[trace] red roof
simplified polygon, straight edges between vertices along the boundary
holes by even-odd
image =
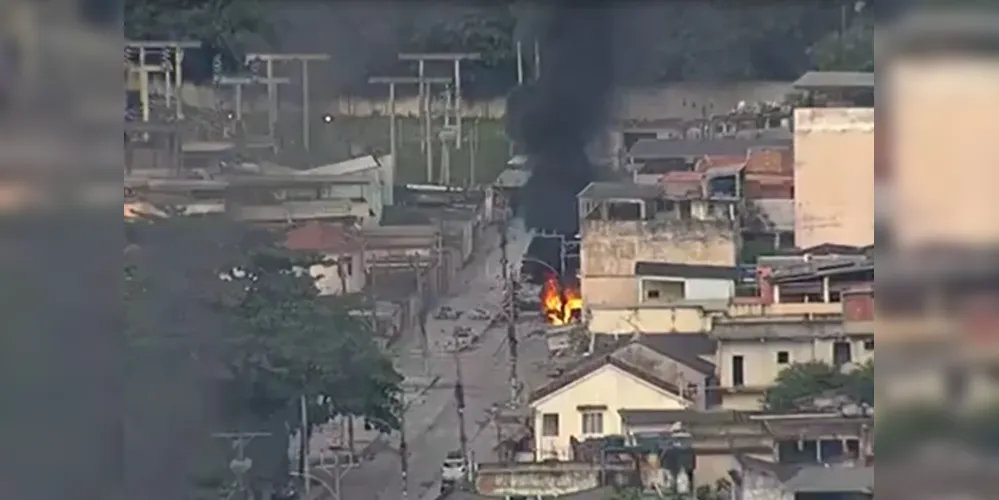
[[[694,170],[701,172],[714,168],[740,165],[745,164],[747,160],[747,156],[721,155],[707,155],[698,160]]]
[[[285,246],[289,249],[299,251],[324,252],[342,252],[359,250],[363,246],[361,238],[339,224],[327,223],[312,221],[291,229],[286,233]]]
[[[701,182],[704,176],[701,172],[681,171],[673,171],[666,174],[661,177],[661,182]]]

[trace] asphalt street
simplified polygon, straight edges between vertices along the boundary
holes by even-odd
[[[427,330],[432,353],[424,363],[419,336],[413,335],[400,348],[397,366],[407,378],[425,380],[440,377],[439,383],[408,408],[405,421],[409,454],[408,494],[403,494],[400,457],[397,451],[398,435],[391,436],[389,445],[371,460],[344,472],[341,481],[340,500],[390,500],[436,498],[439,487],[440,465],[448,452],[459,449],[459,422],[454,394],[456,376],[454,357],[444,349],[455,326],[469,327],[480,338],[475,347],[460,354],[466,402],[465,419],[470,452],[476,462],[492,461],[495,435],[490,424],[490,411],[496,405],[509,399],[509,367],[505,328],[488,328],[488,322],[467,319],[463,317],[457,320],[428,320]],[[468,283],[462,292],[441,303],[460,311],[468,311],[478,307],[497,310],[501,299],[500,252],[497,248],[484,253],[466,268]],[[526,335],[535,327],[525,324],[520,327],[520,379],[535,378],[547,351],[543,339]],[[512,224],[507,255],[511,262],[518,262],[529,244],[529,234]]]

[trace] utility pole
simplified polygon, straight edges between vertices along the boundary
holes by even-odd
[[[516,43],[516,51],[517,71],[518,85],[522,86],[524,83],[524,70],[523,47],[523,43],[519,39]]]
[[[518,358],[518,342],[516,330],[517,314],[515,288],[515,281],[510,270],[508,255],[508,220],[505,216],[500,222],[499,230],[500,241],[502,276],[505,288],[505,298],[504,305],[506,309],[507,335],[507,340],[509,351],[510,372],[509,379],[511,394],[511,403],[519,401]]]
[[[426,62],[435,61],[449,61],[453,63],[454,79],[454,90],[456,126],[457,130],[455,140],[455,150],[461,150],[462,132],[462,99],[461,62],[468,60],[480,60],[482,56],[478,53],[400,53],[399,59],[405,61],[418,61],[418,78],[426,80]],[[427,90],[426,85],[421,85],[421,89],[425,91],[420,97],[426,99],[426,107],[427,115],[425,119],[425,136],[427,140],[427,152],[428,182],[432,182],[430,176],[433,163],[431,139],[432,133],[432,125],[430,114],[429,96],[432,94]]]
[[[200,48],[202,44],[197,41],[130,41],[126,42],[126,49],[139,49],[139,67],[147,65],[145,59],[148,53],[154,51],[166,52],[172,51],[172,62],[164,53],[163,60],[169,61],[172,68],[173,86],[177,95],[175,101],[175,115],[178,120],[184,119],[183,102],[181,96],[183,84],[183,76],[182,65],[184,58],[185,50]],[[148,71],[141,74],[142,84],[148,89]],[[148,90],[144,107],[144,121],[148,121]],[[166,82],[169,88],[170,73],[160,66],[164,72]]]
[[[479,118],[476,116],[473,120],[471,135],[469,139],[469,187],[474,187],[476,184],[477,157],[479,142]]]
[[[446,185],[450,185],[451,176],[450,167],[451,161],[449,141],[457,140],[457,136],[452,128],[450,117],[452,109],[452,90],[451,86],[446,86],[444,93],[444,123],[443,128],[439,134],[439,139],[441,143],[441,184]]]
[[[466,465],[466,469],[469,468],[468,441],[466,432],[465,411],[465,396],[461,363],[460,349],[457,342],[458,338],[456,334],[454,337],[456,347],[453,353],[455,367],[456,379],[454,391],[459,422],[459,441],[461,454]]]
[[[400,471],[402,484],[401,491],[403,500],[408,500],[409,485],[408,482],[409,460],[408,443],[406,429],[406,414],[409,406],[403,400],[402,410],[400,420],[400,444],[399,448],[400,458]]]
[[[308,63],[312,61],[328,61],[330,58],[329,54],[314,53],[298,54],[251,53],[246,55],[245,61],[248,66],[256,62],[261,62],[265,63],[266,79],[268,83],[268,93],[269,135],[273,142],[272,151],[277,152],[276,130],[277,126],[278,104],[277,88],[274,82],[274,63],[279,62],[300,62],[302,71],[302,93],[303,147],[308,154],[310,150],[310,138],[311,128],[309,107],[310,103]]]
[[[220,432],[211,434],[213,438],[224,439],[231,441],[233,447],[236,451],[236,457],[229,462],[229,470],[236,476],[237,482],[237,490],[246,495],[247,493],[246,475],[252,467],[253,461],[245,453],[247,444],[255,438],[260,437],[268,437],[272,434],[268,432]]]
[[[540,46],[538,39],[534,39],[534,79],[537,80],[540,78],[541,57]]]
[[[389,102],[388,106],[389,122],[389,133],[390,153],[392,165],[391,167],[390,180],[394,182],[397,163],[398,141],[396,104],[397,102],[397,85],[407,85],[416,84],[422,86],[426,84],[433,83],[445,84],[451,81],[447,78],[393,77],[373,77],[368,80],[369,84],[379,85],[387,85],[389,92]]]
[[[309,468],[309,428],[307,396],[303,394],[299,397],[300,423],[301,428],[300,433],[300,455],[299,472],[303,480],[303,488],[306,498],[311,498],[310,491],[311,486],[309,478],[311,474]]]
[[[275,78],[273,82],[265,78],[252,75],[246,76],[220,76],[216,83],[221,86],[231,86],[234,90],[234,107],[235,119],[242,124],[243,118],[243,90],[244,86],[266,84],[282,85],[290,83],[289,78]]]

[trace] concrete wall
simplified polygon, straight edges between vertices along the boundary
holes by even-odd
[[[588,307],[625,307],[638,305],[637,288],[634,273],[635,263],[640,261],[729,266],[735,265],[737,236],[730,222],[693,220],[689,221],[584,221],[581,231],[581,284],[583,299]]]
[[[702,308],[694,306],[673,306],[671,307],[647,307],[591,309],[589,313],[589,320],[588,329],[594,333],[617,334],[631,334],[638,330],[644,332],[700,333],[710,331],[712,322],[710,314]]]
[[[995,121],[999,108],[999,62],[994,57],[983,55],[924,58],[896,58],[888,68],[887,117],[886,157],[891,167],[886,176],[890,178],[893,190],[889,207],[894,219],[894,236],[900,248],[912,248],[944,241],[954,245],[982,246],[999,244],[999,225],[988,215],[995,212],[995,186],[999,184],[999,173],[995,160],[999,155]]]
[[[480,464],[475,479],[475,489],[479,494],[498,497],[511,496],[537,497],[542,496],[557,497],[599,488],[601,484],[601,473],[599,465],[584,463],[537,463],[523,464],[514,465],[500,464]]]
[[[795,188],[795,245],[804,248],[826,243],[860,246],[874,244],[874,110],[867,108],[806,108],[795,110],[794,152],[795,156],[794,184]]]
[[[554,458],[565,461],[571,459],[570,437],[581,439],[621,433],[621,420],[618,414],[619,409],[684,409],[689,405],[677,396],[669,394],[610,365],[606,365],[596,371],[573,382],[569,387],[533,403],[536,461]],[[579,406],[605,406],[603,413],[603,434],[587,435],[582,434],[582,415]],[[559,414],[559,436],[545,436],[543,432],[543,414]]]

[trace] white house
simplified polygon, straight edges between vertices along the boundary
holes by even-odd
[[[714,365],[705,359],[713,349],[713,343],[703,334],[652,334],[623,338],[589,356],[576,365],[567,369],[564,375],[532,392],[529,402],[534,420],[535,460],[569,460],[573,458],[572,439],[581,440],[622,433],[622,420],[618,412],[624,409],[676,410],[703,409],[706,405],[705,390],[713,378]]]

